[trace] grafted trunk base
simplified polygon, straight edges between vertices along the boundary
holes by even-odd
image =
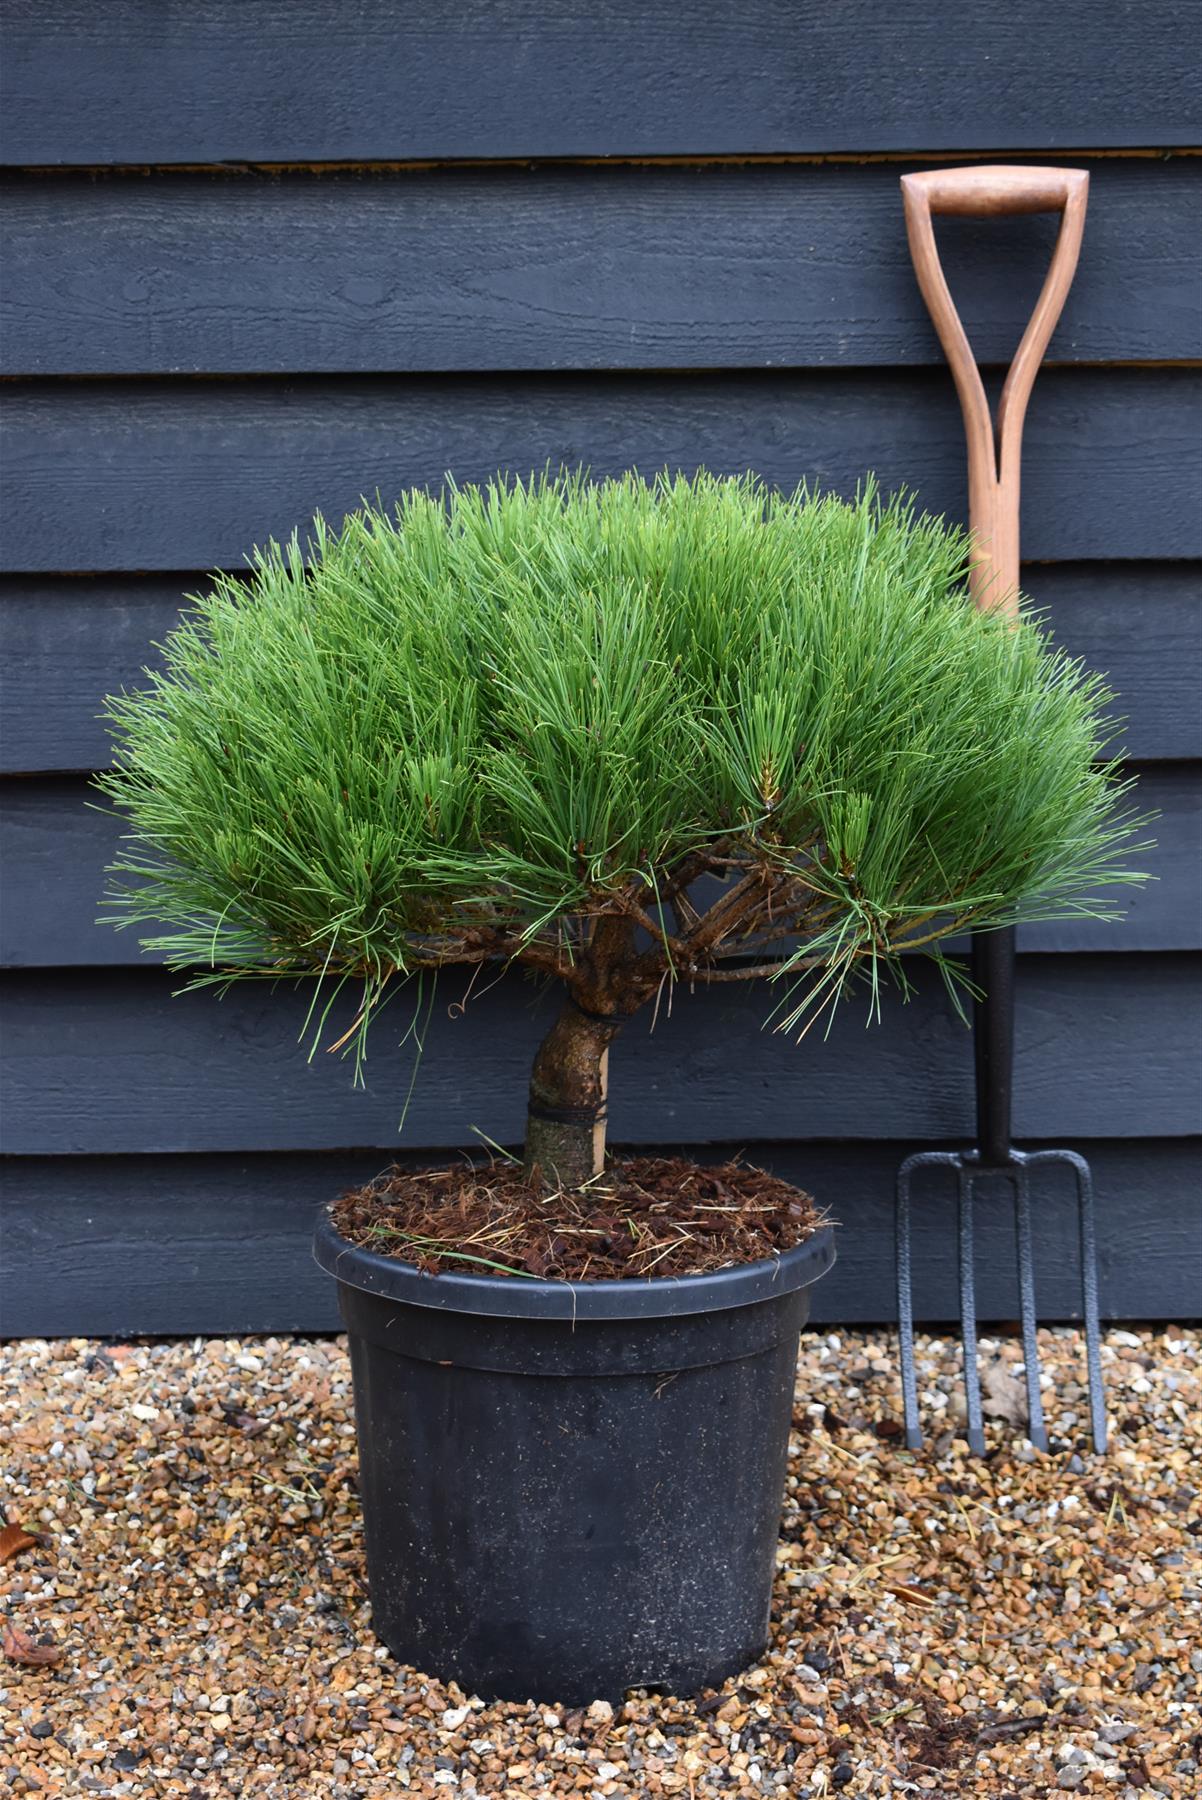
[[[624,1021],[591,1017],[569,999],[538,1051],[531,1076],[524,1163],[529,1178],[547,1188],[578,1187],[602,1172],[605,1157],[609,1046]]]

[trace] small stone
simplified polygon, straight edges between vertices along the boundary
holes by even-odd
[[[1059,1788],[1066,1790],[1074,1790],[1081,1786],[1089,1772],[1083,1763],[1069,1764],[1060,1770],[1057,1777],[1057,1784]]]
[[[603,1725],[612,1723],[614,1716],[614,1708],[610,1702],[600,1699],[591,1703],[587,1710],[587,1716],[594,1724]]]
[[[49,1719],[41,1718],[34,1722],[29,1728],[32,1736],[38,1739],[44,1739],[50,1737],[53,1733],[53,1724]]]

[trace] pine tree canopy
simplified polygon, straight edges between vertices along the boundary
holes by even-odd
[[[256,552],[248,579],[220,576],[166,641],[164,671],[110,704],[117,760],[101,785],[129,820],[110,911],[198,981],[307,975],[365,984],[354,1034],[359,1043],[385,986],[437,965],[511,958],[571,982],[604,920],[617,921],[635,1002],[664,984],[760,972],[770,948],[786,981],[785,1024],[802,1022],[861,975],[902,977],[907,948],[936,954],[949,932],[1099,910],[1098,885],[1135,877],[1123,865],[1135,828],[1107,749],[1109,694],[1026,615],[1016,626],[969,603],[966,536],[867,489],[855,503],[704,475],[593,484],[571,475],[405,496],[392,516],[366,507],[333,530],[318,518],[310,541]]]

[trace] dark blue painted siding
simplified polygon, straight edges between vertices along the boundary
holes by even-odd
[[[960,413],[909,270],[896,178],[936,156],[1036,157],[1090,167],[1093,192],[1081,270],[1030,409],[1023,523],[1026,583],[1062,641],[1121,690],[1124,754],[1162,815],[1152,888],[1122,927],[1052,926],[1024,934],[1020,972],[1017,1125],[1030,1141],[1072,1141],[1098,1177],[1104,1306],[1128,1317],[1202,1312],[1199,1065],[1202,451],[1199,422],[1201,158],[1176,152],[1202,139],[1186,0],[1150,6],[919,1],[899,19],[866,0],[831,6],[700,0],[687,31],[668,0],[480,0],[414,17],[398,0],[278,0],[264,8],[196,0],[165,25],[146,0],[14,0],[8,9],[0,183],[0,368],[7,381],[0,613],[5,645],[0,762],[6,1189],[0,1234],[0,1331],[158,1331],[326,1328],[334,1315],[305,1247],[313,1206],[394,1154],[405,1060],[379,1045],[366,1094],[333,1062],[305,1065],[291,996],[171,997],[169,978],[91,920],[114,822],[87,807],[86,773],[106,760],[101,695],[136,678],[187,594],[258,541],[371,493],[553,462],[744,469],[850,489],[867,467],[959,519],[966,501]],[[712,990],[614,1053],[614,1136],[712,1151],[739,1144],[817,1193],[845,1225],[843,1261],[817,1302],[824,1319],[889,1316],[891,1172],[909,1147],[961,1138],[970,1128],[969,1039],[933,986],[867,1036],[854,1016],[800,1051],[758,1031],[764,995]],[[405,1141],[407,1154],[447,1155],[480,1128],[503,1140],[520,1130],[525,1067],[538,1022],[530,990],[512,980],[433,1034]],[[1043,276],[1050,220],[940,227],[951,279],[981,357],[1003,366]],[[1071,1228],[1064,1195],[1051,1194],[1042,1216],[1045,1313],[1072,1315]],[[941,1202],[924,1214],[924,1315],[953,1312]],[[981,1309],[1013,1313],[1006,1221],[985,1217]]]
[[[871,0],[757,0],[735,7],[721,0],[488,0],[416,7],[394,0],[191,0],[161,25],[161,0],[8,0],[3,159],[24,164],[366,161],[910,151],[919,153],[1177,146],[1202,138],[1202,108],[1196,76],[1196,10],[1189,0],[1155,0],[1140,7],[1111,0],[911,0],[896,10]]]

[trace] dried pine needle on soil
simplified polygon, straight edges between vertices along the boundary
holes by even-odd
[[[612,1159],[601,1174],[580,1189],[543,1192],[530,1185],[520,1165],[513,1161],[412,1170],[396,1167],[339,1200],[331,1211],[335,1225],[350,1242],[412,1263],[432,1273],[447,1267],[478,1273],[574,1280],[688,1276],[779,1255],[810,1237],[820,1221],[810,1196],[770,1173],[741,1161],[702,1167],[683,1158],[644,1156]]]
[[[991,1418],[989,1459],[971,1460],[957,1434],[958,1356],[950,1342],[920,1338],[917,1366],[933,1443],[918,1457],[900,1451],[894,1344],[888,1332],[810,1332],[803,1337],[770,1642],[762,1661],[717,1693],[695,1699],[631,1694],[622,1708],[486,1703],[393,1662],[371,1636],[357,1498],[349,1368],[341,1340],[259,1339],[125,1345],[33,1341],[0,1347],[0,1795],[173,1797],[177,1800],[384,1800],[489,1795],[511,1800],[678,1795],[690,1800],[919,1794],[942,1800],[1021,1800],[1070,1792],[1135,1800],[1200,1792],[1202,1332],[1172,1327],[1162,1332],[1110,1330],[1103,1345],[1114,1438],[1107,1458],[1088,1453],[1080,1338],[1069,1329],[1040,1332],[1054,1454],[1037,1456],[1004,1419]],[[982,1340],[992,1407],[1004,1414],[1021,1352],[1014,1340]]]

